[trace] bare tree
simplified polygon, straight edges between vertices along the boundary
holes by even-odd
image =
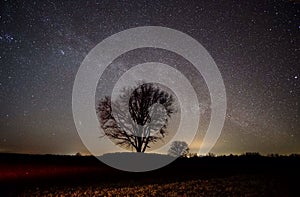
[[[186,142],[182,141],[173,141],[168,152],[168,154],[175,157],[186,156],[189,152],[188,144]]]
[[[132,88],[124,89],[118,100],[111,102],[111,98],[106,97],[100,101],[96,111],[98,115],[101,127],[104,132],[104,136],[108,136],[115,144],[128,148],[134,149],[138,152],[145,152],[146,149],[151,147],[149,145],[158,141],[165,137],[168,120],[176,110],[174,106],[174,99],[172,95],[162,90],[157,85],[150,83],[145,83],[134,89]]]

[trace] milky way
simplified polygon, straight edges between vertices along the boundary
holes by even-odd
[[[300,152],[299,100],[300,96],[300,65],[299,58],[300,4],[293,1],[285,1],[263,2],[259,0],[238,2],[232,1],[167,1],[52,1],[1,1],[0,26],[0,152],[48,153],[71,154],[78,152],[87,153],[76,131],[72,115],[72,91],[74,79],[81,62],[91,49],[108,36],[129,28],[148,25],[169,27],[186,33],[201,43],[214,59],[223,77],[227,93],[228,107],[225,125],[218,142],[211,152],[219,154],[251,152],[291,154]],[[148,60],[155,57],[162,62],[179,69],[194,83],[198,94],[201,98],[204,118],[199,129],[199,135],[191,147],[192,151],[197,149],[209,120],[209,98],[205,84],[188,63],[176,55],[158,50],[149,50],[145,49],[140,52],[132,53],[115,61],[111,66],[111,71],[107,71],[107,78],[113,77],[115,72],[127,69],[126,65],[140,62],[139,59]]]

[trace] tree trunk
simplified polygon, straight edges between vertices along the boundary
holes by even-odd
[[[136,151],[138,152],[142,152],[142,138],[141,137],[137,137],[137,144]]]
[[[141,147],[139,146],[136,147],[136,152],[141,152]]]

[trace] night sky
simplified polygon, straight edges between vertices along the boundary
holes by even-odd
[[[79,66],[91,49],[108,36],[126,29],[141,26],[161,26],[179,30],[193,37],[205,47],[215,61],[222,75],[226,89],[228,105],[225,124],[220,137],[212,152],[218,154],[238,154],[246,152],[275,153],[285,154],[300,153],[300,123],[299,118],[300,84],[300,41],[300,4],[295,1],[183,1],[113,1],[109,0],[99,1],[11,1],[0,2],[0,152],[71,154],[78,152],[88,153],[76,131],[72,113],[72,93],[73,83]],[[107,71],[104,79],[113,81],[115,76],[137,63],[153,60],[165,63],[182,71],[194,86],[201,101],[203,112],[198,136],[191,145],[191,153],[199,147],[209,120],[209,93],[201,77],[186,60],[173,53],[157,49],[145,49],[134,51],[116,59]],[[98,91],[106,92],[105,87],[99,84]]]

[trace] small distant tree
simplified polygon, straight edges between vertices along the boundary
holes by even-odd
[[[188,155],[189,151],[188,144],[186,142],[182,141],[173,141],[171,145],[169,151],[168,149],[168,153],[170,156],[179,157],[184,157]]]
[[[78,152],[74,155],[77,156],[81,156],[83,155],[79,152]]]
[[[252,157],[257,157],[261,156],[260,153],[256,152],[247,152],[243,155],[245,156]]]
[[[217,156],[213,153],[210,152],[206,155],[209,157],[215,157]]]
[[[275,153],[272,153],[267,155],[269,157],[277,157],[275,158],[279,157],[279,154]]]
[[[294,154],[290,154],[289,157],[300,157],[300,154],[292,153]],[[280,156],[278,155],[277,153],[278,157]]]
[[[190,151],[187,155],[188,158],[197,158],[198,157],[197,153],[190,153]]]

